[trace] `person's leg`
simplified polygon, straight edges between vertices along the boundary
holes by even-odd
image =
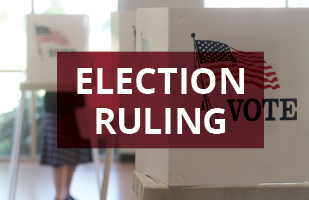
[[[59,167],[54,167],[54,177],[55,181],[56,195],[56,200],[64,200],[65,191],[67,179],[68,173],[68,166],[61,166]]]
[[[70,188],[72,180],[73,175],[76,168],[76,165],[71,165],[73,166],[68,166],[68,170],[66,182],[66,196],[71,196],[70,192]]]

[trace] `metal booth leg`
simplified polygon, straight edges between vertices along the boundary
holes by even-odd
[[[22,91],[22,95],[20,100],[20,104],[18,110],[18,115],[16,116],[14,128],[13,142],[11,154],[10,163],[8,183],[8,192],[9,190],[8,196],[8,200],[14,200],[15,198],[16,189],[18,172],[19,163],[20,149],[22,130],[23,119],[23,115],[25,100],[25,91]]]
[[[105,161],[104,174],[102,186],[101,196],[100,200],[106,200],[107,196],[107,192],[108,188],[109,179],[111,168],[113,158],[113,154],[114,150],[113,148],[107,148],[106,151],[106,157]]]
[[[101,194],[101,188],[100,173],[100,165],[99,150],[98,148],[92,148],[92,153],[94,161],[95,168],[97,177],[97,181],[99,194]]]

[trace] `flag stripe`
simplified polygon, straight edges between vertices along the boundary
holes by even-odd
[[[278,81],[277,77],[273,77],[272,79],[264,78],[260,76],[256,75],[248,74],[250,73],[246,73],[244,74],[245,78],[246,81],[246,79],[248,80],[247,76],[248,77],[255,79],[258,79],[260,82],[265,83],[276,83]],[[214,73],[216,78],[216,81],[220,81],[221,79],[221,73]],[[206,83],[209,83],[209,79],[207,75],[205,75]],[[238,75],[234,75],[235,80],[239,79],[239,73]],[[236,74],[238,72],[231,72],[232,74]]]

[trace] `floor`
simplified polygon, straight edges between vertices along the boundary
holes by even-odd
[[[53,200],[55,192],[53,182],[52,169],[49,167],[42,167],[37,163],[24,161],[20,164],[16,197],[16,200]],[[107,200],[137,200],[132,190],[133,174],[135,168],[134,163],[120,163],[116,161],[113,164],[110,176],[110,180]],[[88,164],[85,164],[78,167],[74,176],[71,188],[72,195],[79,200],[99,200],[99,196],[94,165],[92,163]],[[9,166],[9,162],[0,162],[0,200],[6,200],[7,189],[7,177]],[[103,177],[104,162],[101,167]]]

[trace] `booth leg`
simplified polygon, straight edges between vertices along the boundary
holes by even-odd
[[[31,99],[29,107],[30,112],[29,113],[31,121],[30,122],[30,130],[31,140],[30,153],[31,159],[35,160],[37,156],[37,132],[36,115],[37,110],[36,107],[36,98],[35,91],[31,91]]]
[[[113,158],[113,154],[114,150],[113,148],[107,148],[106,151],[106,157],[105,162],[104,175],[103,179],[101,195],[100,200],[106,200],[107,196],[108,185],[109,181],[109,177],[111,169],[112,162]]]
[[[97,179],[98,189],[100,195],[101,193],[101,188],[100,173],[100,165],[99,150],[98,148],[92,148],[92,153],[94,161],[96,171]]]
[[[9,193],[8,196],[8,200],[13,200],[15,199],[15,195],[17,182],[18,171],[19,163],[20,147],[22,131],[23,118],[23,114],[25,101],[25,91],[22,91],[22,94],[19,107],[18,110],[18,115],[16,116],[14,128],[13,144],[12,147],[10,163],[8,183],[8,189]]]

